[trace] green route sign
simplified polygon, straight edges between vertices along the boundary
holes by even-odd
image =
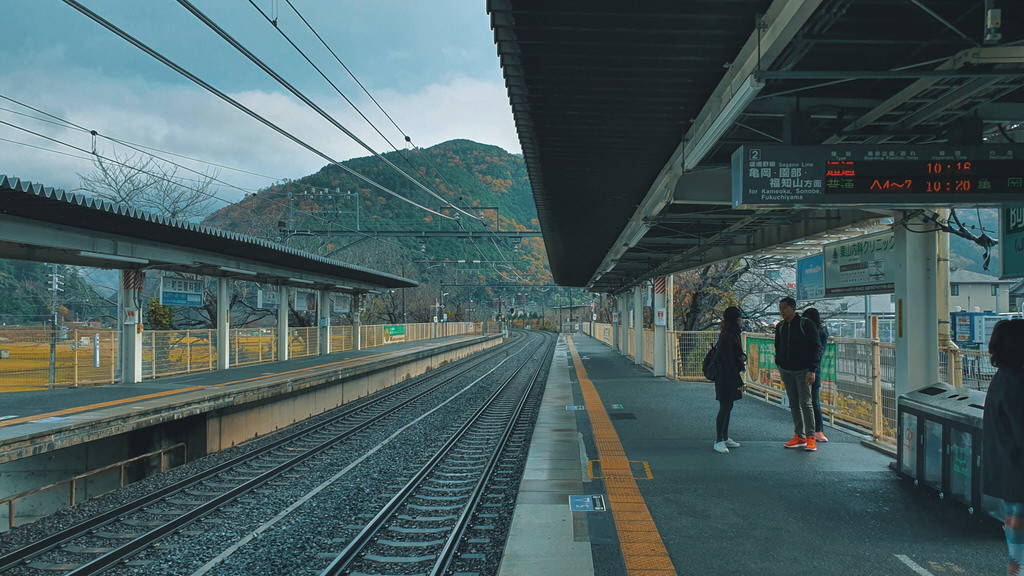
[[[1001,272],[1000,279],[1024,277],[1024,205],[1013,207],[1003,207],[1000,213],[999,238],[998,246],[1000,251]]]

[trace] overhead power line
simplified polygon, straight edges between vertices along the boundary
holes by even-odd
[[[304,103],[374,156],[407,179],[425,192],[443,202],[449,202],[399,168],[359,138],[334,118],[287,81],[197,8],[187,0],[178,0],[179,3],[194,15],[257,66]],[[459,210],[471,218],[476,218],[476,216]]]
[[[64,127],[71,127],[84,132],[95,133],[95,135],[126,146],[130,145],[168,155],[232,171],[260,177],[272,181],[284,180],[283,178],[266,175],[184,155],[141,144],[118,139],[80,126],[72,122],[19,101],[0,94],[0,99],[6,100],[52,119],[39,118],[22,112],[0,107],[0,109],[14,114]]]
[[[330,53],[338,63],[363,91],[391,123],[402,135],[407,143],[413,146],[413,150],[427,163],[436,175],[448,185],[454,193],[455,186],[444,177],[427,155],[423,153],[422,149],[415,145],[409,135],[403,130],[356,76],[346,65],[309,22],[291,2],[291,0],[286,0],[287,4],[310,31]],[[345,98],[360,115],[366,118],[352,102]],[[393,149],[398,150],[391,141],[381,134]],[[280,31],[276,18],[270,22]],[[375,130],[380,134],[379,130],[374,126]],[[373,124],[367,118],[367,123]]]
[[[65,3],[173,70],[281,135],[353,176],[384,192],[425,211],[443,218],[452,218],[420,204],[397,193],[350,168],[290,133],[186,70],[125,31],[74,0],[63,0]]]

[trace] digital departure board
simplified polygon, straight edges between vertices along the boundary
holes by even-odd
[[[904,207],[946,205],[986,205],[1019,202],[1024,198],[1024,145],[991,145],[975,146],[937,145],[872,145],[868,144],[801,146],[765,144],[740,146],[732,157],[733,208],[766,207],[880,205]]]

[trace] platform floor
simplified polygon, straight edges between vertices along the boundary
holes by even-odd
[[[123,410],[136,403],[185,399],[196,402],[203,401],[208,391],[235,384],[252,383],[262,380],[278,379],[292,374],[300,375],[376,362],[395,355],[478,337],[474,336],[458,336],[433,340],[396,343],[364,349],[237,367],[221,371],[206,371],[147,380],[136,383],[0,393],[0,452],[6,442],[32,432],[65,426],[70,422],[89,423],[92,414],[99,418],[100,411]]]
[[[718,405],[711,384],[677,382],[657,377],[593,338],[573,334],[572,341],[600,405],[588,404],[563,335],[548,384],[548,422],[536,430],[531,455],[501,574],[595,574],[601,576],[668,574],[778,576],[821,575],[895,576],[1004,575],[1007,549],[999,523],[987,517],[969,515],[965,508],[940,501],[935,494],[898,478],[890,466],[892,458],[863,445],[861,437],[826,426],[829,441],[812,453],[784,449],[782,444],[792,436],[792,422],[788,410],[748,397],[735,404],[729,434],[743,446],[723,455],[712,451]],[[599,415],[603,410],[636,477],[652,477],[634,480],[643,501],[604,512],[569,512],[568,494],[606,495],[621,489],[617,481],[589,480],[586,461],[599,459],[594,430],[604,452],[610,444]],[[649,512],[672,567],[668,571],[657,557],[657,546],[644,544],[638,553],[636,523],[643,507]],[[582,448],[576,447],[578,483],[565,483],[575,448],[565,443],[561,452],[551,451],[551,434],[565,435],[567,429],[580,436]],[[523,571],[526,561],[545,565],[545,572]],[[579,547],[589,545],[591,558],[580,559]],[[527,511],[546,522],[526,522]],[[566,405],[586,405],[587,410],[565,410]],[[538,498],[545,477],[548,481],[546,496]],[[539,550],[531,556],[517,551]]]

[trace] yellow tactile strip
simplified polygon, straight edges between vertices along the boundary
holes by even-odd
[[[610,508],[615,524],[628,576],[659,576],[676,574],[674,567],[630,469],[630,465],[610,419],[592,382],[588,376],[570,336],[568,343],[596,442]]]

